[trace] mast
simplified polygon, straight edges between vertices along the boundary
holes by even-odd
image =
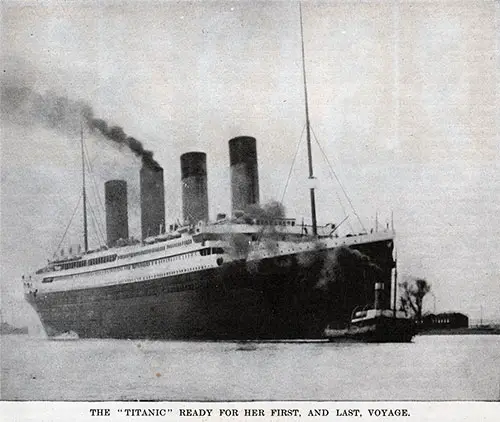
[[[397,308],[397,279],[398,275],[397,270],[397,250],[395,250],[395,257],[394,262],[395,260],[394,279],[393,298],[393,308],[394,316],[396,316]]]
[[[81,121],[81,146],[82,168],[82,185],[83,207],[83,218],[84,240],[84,252],[86,253],[88,250],[88,240],[87,217],[86,197],[85,178],[85,163],[84,150],[83,129],[83,125]]]
[[[312,157],[309,114],[308,101],[306,78],[305,57],[304,47],[303,26],[301,4],[299,1],[301,36],[302,59],[304,91],[305,99],[306,128],[308,154],[309,176],[310,180],[314,179]],[[317,234],[316,206],[315,203],[315,190],[312,185],[310,188],[310,197],[311,209],[312,225],[313,235],[316,236]]]

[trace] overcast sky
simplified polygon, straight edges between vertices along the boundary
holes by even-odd
[[[300,47],[299,5],[295,2],[62,2],[2,1],[2,88],[25,88],[26,97],[2,96],[1,169],[1,277],[3,317],[20,324],[37,318],[22,299],[20,275],[43,265],[56,249],[80,196],[81,173],[78,128],[71,126],[52,128],[45,117],[33,115],[33,92],[48,98],[62,96],[89,104],[96,115],[143,142],[165,169],[167,222],[181,217],[179,155],[190,150],[207,152],[210,216],[230,210],[228,139],[241,134],[257,137],[261,200],[281,199],[298,144],[299,152],[283,202],[290,217],[309,220],[305,140],[300,141],[305,122]],[[304,37],[312,129],[367,229],[374,225],[376,211],[383,225],[394,212],[399,272],[428,278],[435,296],[427,298],[426,310],[466,312],[473,320],[480,317],[500,319],[500,87],[500,7],[498,1],[384,1],[328,1],[303,3]],[[138,182],[139,159],[96,134],[86,131],[85,136],[94,176],[89,179],[89,188],[97,186],[99,199],[90,191],[96,221],[103,220],[103,182],[114,177],[128,180],[131,234],[139,235]],[[313,155],[318,181],[318,218],[320,223],[339,222],[349,213],[344,230],[362,230],[316,144]],[[81,213],[77,212],[63,246],[81,243]],[[98,245],[95,234],[90,244]]]

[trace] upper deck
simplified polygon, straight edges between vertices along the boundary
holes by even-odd
[[[342,236],[337,235],[335,225],[329,224],[318,228],[318,236],[311,236],[311,226],[297,225],[295,219],[276,219],[272,220],[230,221],[229,220],[206,224],[201,222],[195,226],[183,227],[177,231],[150,238],[141,243],[99,250],[50,262],[47,266],[37,272],[36,281],[51,280],[60,278],[90,275],[113,270],[131,270],[145,265],[149,262],[165,259],[170,262],[169,267],[179,265],[178,260],[186,258],[196,261],[199,255],[204,256],[203,251],[208,247],[217,248],[217,254],[226,254],[225,261],[235,259],[257,260],[274,256],[307,252],[313,249],[328,249],[344,246],[348,247],[367,243],[394,240],[395,233],[391,230],[373,231],[369,233],[349,234]],[[249,237],[244,258],[232,250],[234,236],[239,234]],[[269,240],[275,243],[274,248],[269,248]]]

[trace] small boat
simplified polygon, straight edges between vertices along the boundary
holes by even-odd
[[[340,341],[383,342],[410,342],[415,334],[415,325],[412,319],[408,318],[403,312],[389,309],[370,309],[365,311],[357,312],[347,328],[341,329],[335,329],[327,327],[324,332],[330,342]]]
[[[79,338],[78,334],[76,332],[69,330],[71,331],[66,331],[62,333],[55,336],[51,337],[51,340],[61,341],[65,341],[78,340]]]
[[[354,312],[348,327],[339,329],[327,327],[324,331],[324,335],[332,342],[350,341],[373,342],[411,342],[416,332],[416,327],[414,321],[403,312],[395,309],[379,309],[380,298],[382,293],[383,283],[375,283],[375,300],[373,309]]]

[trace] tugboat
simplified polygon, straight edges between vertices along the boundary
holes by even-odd
[[[325,337],[332,342],[352,341],[369,342],[411,342],[413,337],[416,333],[416,328],[413,320],[407,316],[404,312],[393,309],[380,309],[381,297],[383,289],[383,283],[375,283],[375,299],[373,309],[359,311],[353,310],[353,316],[349,324],[346,328],[338,329],[327,327],[324,331]]]

